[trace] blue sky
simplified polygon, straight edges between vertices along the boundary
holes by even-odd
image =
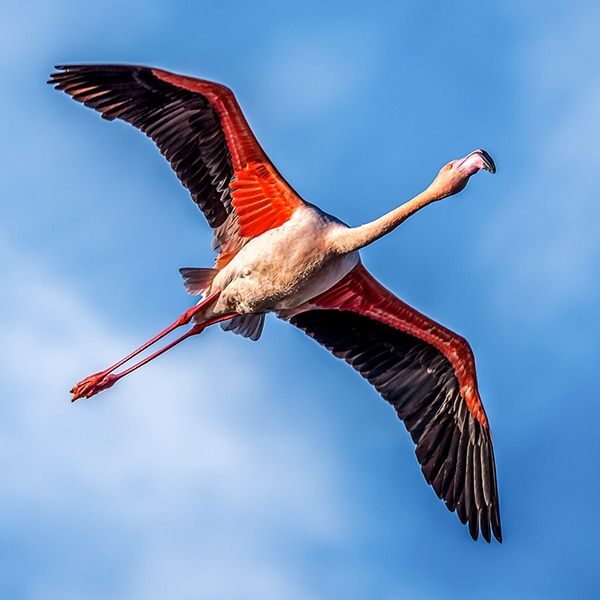
[[[2,76],[0,270],[2,275],[0,357],[0,596],[15,599],[261,599],[595,598],[600,594],[595,507],[600,491],[598,368],[600,317],[599,153],[600,113],[600,8],[596,2],[312,2],[198,3],[107,0],[101,6],[72,1],[5,3],[1,6],[0,72]],[[408,435],[391,410],[356,373],[290,326],[271,317],[258,344],[215,329],[183,345],[95,399],[69,404],[70,385],[130,351],[190,307],[177,268],[212,265],[209,228],[154,146],[131,127],[106,121],[44,84],[54,64],[128,61],[217,80],[233,88],[259,139],[284,176],[306,198],[354,226],[380,215],[426,186],[443,163],[482,146],[496,159],[497,175],[479,174],[459,196],[427,208],[363,253],[364,263],[383,283],[413,305],[468,338],[475,351],[482,394],[494,435],[505,542],[475,543],[424,482]]]

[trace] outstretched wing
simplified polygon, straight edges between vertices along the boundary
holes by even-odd
[[[49,82],[110,120],[118,118],[128,122],[148,135],[157,145],[204,214],[214,231],[218,249],[224,253],[223,260],[238,250],[247,240],[284,223],[303,202],[280,175],[261,148],[249,126],[231,90],[220,84],[170,73],[159,69],[128,65],[72,65],[56,67],[60,72],[53,73]]]
[[[333,288],[310,301],[302,311],[289,318],[292,323],[352,366],[376,388],[383,398],[392,404],[403,421],[416,445],[416,454],[426,480],[451,511],[456,511],[461,521],[468,524],[471,536],[476,540],[480,530],[485,540],[490,541],[490,527],[495,537],[501,542],[501,528],[494,456],[488,421],[478,393],[473,353],[466,341],[408,306],[380,284],[359,264]]]

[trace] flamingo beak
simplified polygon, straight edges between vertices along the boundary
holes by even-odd
[[[496,167],[492,158],[489,153],[482,149],[479,149],[472,152],[464,158],[456,163],[455,168],[468,177],[483,169],[488,171],[492,174],[496,172]]]
[[[482,149],[475,151],[475,152],[479,153],[483,164],[483,168],[493,174],[496,172],[496,167],[494,162],[492,158],[489,153]]]

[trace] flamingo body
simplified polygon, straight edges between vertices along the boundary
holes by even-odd
[[[358,252],[343,254],[330,254],[326,243],[327,235],[332,229],[347,227],[315,207],[308,204],[295,210],[289,219],[281,225],[249,240],[228,264],[218,271],[207,293],[218,289],[222,293],[212,309],[215,314],[230,312],[241,314],[261,313],[295,308],[329,289],[342,279],[359,261]]]
[[[217,258],[214,268],[181,268],[187,290],[203,298],[162,332],[118,363],[79,382],[72,390],[73,398],[89,397],[113,385],[120,378],[213,323],[255,340],[261,335],[265,313],[275,312],[351,365],[393,406],[416,444],[416,454],[427,482],[468,527],[473,540],[481,533],[486,541],[502,539],[494,457],[488,420],[479,396],[473,354],[466,340],[413,309],[377,282],[363,266],[357,251],[391,231],[423,206],[462,191],[471,176],[482,169],[495,172],[493,160],[482,149],[445,165],[431,184],[420,194],[376,220],[353,229],[300,198],[278,172],[259,145],[230,89],[219,84],[145,67],[125,65],[77,65],[58,68],[49,82],[110,120],[120,118],[141,130],[155,142],[212,227]],[[192,328],[173,342],[120,373],[113,372],[173,330],[191,322]]]

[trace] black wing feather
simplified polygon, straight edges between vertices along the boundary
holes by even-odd
[[[52,74],[50,82],[87,106],[97,110],[108,120],[122,119],[142,131],[154,141],[205,216],[210,226],[215,229],[222,225],[232,212],[230,183],[234,173],[230,153],[218,114],[204,95],[171,84],[156,77],[150,68],[130,65],[75,65],[66,67],[57,67],[63,71]]]
[[[433,346],[407,333],[352,311],[317,309],[303,312],[291,317],[290,322],[351,365],[377,389],[384,399],[392,404],[403,421],[416,445],[416,455],[426,479],[451,511],[456,510],[461,521],[468,524],[471,536],[476,540],[480,530],[485,540],[490,541],[490,526],[495,537],[501,542],[501,532],[496,477],[490,434],[467,409],[453,368],[449,360]]]

